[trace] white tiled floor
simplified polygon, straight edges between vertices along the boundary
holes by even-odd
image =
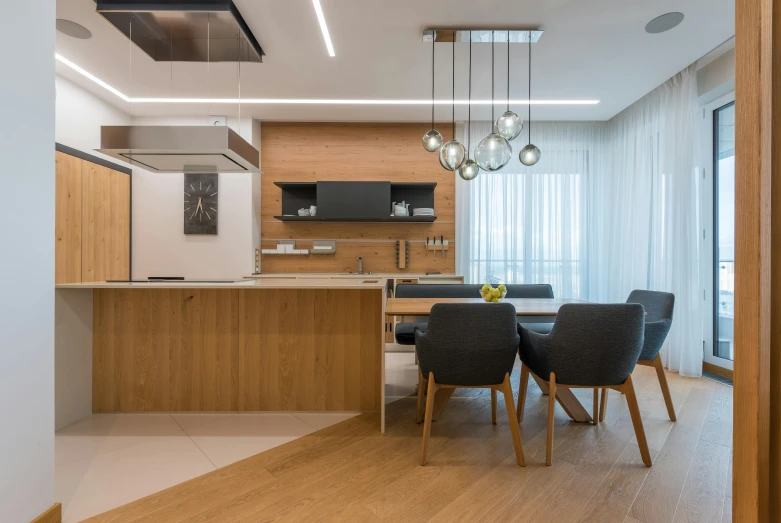
[[[63,504],[63,523],[76,522],[259,453],[357,415],[352,413],[150,413],[146,414],[96,414],[83,419],[57,432],[55,438],[55,498]],[[386,402],[412,394],[417,382],[417,372],[412,353],[386,355]]]

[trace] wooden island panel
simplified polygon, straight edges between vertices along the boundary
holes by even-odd
[[[383,293],[377,289],[95,289],[94,294],[93,374],[93,412],[178,411],[380,411],[383,319]]]

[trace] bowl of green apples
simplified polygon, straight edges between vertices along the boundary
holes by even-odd
[[[503,300],[507,293],[505,285],[501,284],[496,287],[493,287],[487,283],[481,288],[480,293],[485,302],[491,303],[499,303]]]

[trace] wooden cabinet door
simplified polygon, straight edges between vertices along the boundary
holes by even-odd
[[[80,283],[82,279],[82,212],[83,208],[82,195],[82,178],[83,160],[57,151],[55,175],[56,182],[55,213],[55,283]]]
[[[130,179],[129,175],[92,163],[84,161],[82,172],[83,201],[82,222],[82,262],[81,275],[83,283],[116,279],[129,279],[130,245]]]

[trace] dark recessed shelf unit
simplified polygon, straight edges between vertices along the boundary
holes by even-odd
[[[401,183],[366,181],[325,181],[323,182],[274,182],[282,191],[282,214],[274,218],[281,221],[314,222],[343,222],[424,223],[436,221],[436,216],[412,216],[400,217],[390,216],[392,205],[403,201],[409,205],[410,213],[413,209],[422,207],[434,208],[434,191],[437,183]],[[298,216],[298,209],[317,206],[317,216]]]

